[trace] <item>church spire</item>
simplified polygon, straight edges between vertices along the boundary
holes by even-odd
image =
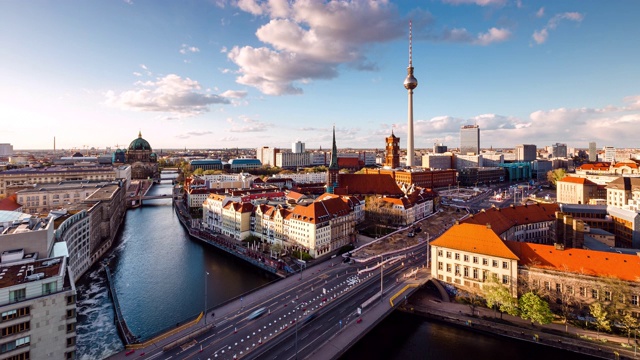
[[[332,152],[331,159],[329,167],[329,169],[336,170],[340,169],[339,168],[338,163],[337,148],[335,136],[335,126],[333,126],[333,133]]]

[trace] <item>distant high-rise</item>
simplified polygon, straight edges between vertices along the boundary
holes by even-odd
[[[12,156],[13,154],[13,146],[10,144],[6,143],[2,143],[1,145],[0,143],[0,156]]]
[[[604,152],[603,161],[608,162],[615,162],[616,148],[612,146],[606,146],[603,148]]]
[[[532,161],[536,160],[537,156],[537,149],[536,145],[523,144],[515,146],[515,161]]]
[[[552,157],[557,158],[566,158],[567,156],[567,145],[565,144],[557,143],[552,145]]]
[[[596,162],[597,160],[597,151],[596,142],[590,142],[589,145],[589,161],[592,162]]]
[[[460,134],[460,154],[465,155],[472,153],[476,155],[480,154],[480,130],[478,125],[465,125],[461,127]]]
[[[300,142],[302,141],[298,141],[294,143],[292,143],[292,152],[297,154],[306,152],[305,151],[305,143]]]
[[[413,91],[418,85],[418,80],[413,76],[412,55],[412,32],[411,21],[409,24],[409,65],[407,69],[408,74],[404,81],[404,86],[408,91],[408,123],[407,146],[407,157],[406,166],[410,167],[414,165],[414,158],[415,154],[414,147],[413,120]]]
[[[398,168],[400,164],[399,144],[400,138],[395,136],[392,131],[392,135],[385,139],[386,143],[386,152],[385,163],[384,165],[393,169]]]
[[[437,154],[442,154],[447,152],[448,150],[447,146],[446,146],[441,143],[434,143],[433,150],[434,153]]]

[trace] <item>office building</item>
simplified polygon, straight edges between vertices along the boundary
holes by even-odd
[[[596,162],[598,158],[597,153],[597,151],[596,142],[589,142],[589,161],[592,162]]]
[[[466,125],[461,127],[460,134],[460,154],[463,155],[471,154],[476,155],[480,154],[480,129],[478,125]]]
[[[8,157],[13,155],[13,145],[6,143],[1,143],[0,146],[0,157]]]
[[[616,148],[612,146],[605,146],[603,149],[604,152],[603,157],[603,161],[606,162],[614,163],[615,161],[616,152]]]
[[[305,151],[305,143],[300,142],[302,141],[296,141],[298,142],[292,143],[292,152],[295,153],[304,153]]]
[[[565,144],[557,143],[552,145],[552,157],[555,158],[566,158],[567,156],[567,145]]]
[[[446,146],[441,143],[434,143],[433,150],[434,153],[437,154],[442,154],[447,152],[448,150],[447,146]]]
[[[515,161],[532,161],[536,160],[537,156],[537,150],[536,145],[523,144],[515,146]]]

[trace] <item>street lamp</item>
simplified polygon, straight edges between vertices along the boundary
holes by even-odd
[[[207,287],[208,277],[209,273],[205,271],[205,275],[206,274],[204,278],[205,286],[204,307],[204,325],[206,325],[207,315]]]

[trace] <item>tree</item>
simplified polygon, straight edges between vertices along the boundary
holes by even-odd
[[[484,296],[488,307],[500,310],[502,320],[503,313],[507,313],[510,315],[517,316],[518,312],[518,301],[511,294],[508,288],[501,284],[497,277],[491,276],[483,286]]]
[[[557,182],[566,176],[566,170],[563,168],[560,168],[549,171],[547,174],[547,180],[555,187]]]
[[[631,312],[627,311],[620,319],[620,322],[624,328],[627,332],[628,338],[628,345],[630,342],[630,335],[631,331],[637,329],[638,327],[638,320]]]
[[[608,313],[603,305],[599,302],[593,302],[589,307],[591,315],[595,318],[596,325],[598,332],[598,339],[599,337],[599,332],[601,329],[605,331],[610,331],[611,327],[610,325],[610,321],[608,318]]]
[[[536,322],[542,325],[550,323],[553,318],[553,315],[549,307],[549,304],[536,294],[531,291],[524,294],[519,300],[520,315],[522,319],[531,320],[532,324]]]
[[[202,168],[197,168],[193,171],[193,175],[198,176],[199,176],[203,175],[204,171]]]

